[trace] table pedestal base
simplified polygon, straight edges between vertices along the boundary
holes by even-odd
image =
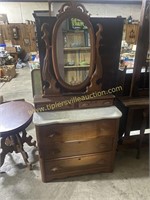
[[[2,151],[0,154],[1,161],[0,164],[0,168],[3,164],[5,159],[5,157],[7,154],[8,153],[12,153],[14,151],[17,153],[21,153],[23,157],[24,161],[26,165],[27,166],[28,166],[31,171],[32,167],[31,163],[29,163],[28,159],[28,155],[25,151],[23,147],[23,145],[25,142],[30,146],[35,146],[36,148],[36,141],[32,142],[31,143],[32,138],[31,136],[27,136],[27,132],[24,130],[23,132],[22,130],[22,135],[21,137],[21,133],[17,133],[13,135],[11,135],[7,137],[2,137],[1,140],[1,147],[0,147]]]

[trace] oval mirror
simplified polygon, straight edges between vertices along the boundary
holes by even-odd
[[[72,90],[77,90],[81,89],[87,85],[90,81],[90,79],[94,70],[94,64],[95,48],[93,32],[92,26],[89,20],[85,15],[77,17],[74,13],[67,16],[65,15],[58,19],[54,27],[53,33],[52,44],[53,62],[55,75],[58,81],[64,88]]]

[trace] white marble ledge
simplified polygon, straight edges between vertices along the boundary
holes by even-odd
[[[61,124],[66,123],[70,123],[83,122],[99,120],[104,119],[112,119],[119,118],[123,115],[122,114],[118,108],[114,106],[110,106],[110,107],[97,108],[79,109],[70,110],[62,111],[43,112],[35,112],[33,116],[33,123],[38,126],[61,123]]]

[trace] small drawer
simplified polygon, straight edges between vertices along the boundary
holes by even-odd
[[[88,154],[92,153],[107,152],[113,150],[114,138],[109,136],[104,136],[106,137],[100,137],[90,140],[82,140],[66,142],[62,143],[58,142],[52,142],[51,144],[47,145],[39,145],[39,154],[41,158],[49,159],[56,158],[66,157],[71,156]]]
[[[100,120],[92,122],[87,122],[77,123],[67,124],[61,125],[63,124],[54,125],[40,126],[36,127],[36,131],[38,143],[41,144],[47,145],[52,143],[53,142],[59,142],[63,143],[65,142],[82,141],[94,139],[103,136],[110,136],[114,137],[116,134],[117,123],[116,119],[108,119],[104,120]]]
[[[39,106],[35,108],[36,112],[48,112],[52,111],[61,110],[74,109],[74,104],[70,104],[66,105],[61,104],[61,102],[53,102],[51,103],[50,103],[38,105]]]
[[[113,100],[109,99],[111,100],[95,100],[87,101],[79,102],[78,106],[80,107],[78,108],[92,108],[99,107],[112,106],[113,104]]]

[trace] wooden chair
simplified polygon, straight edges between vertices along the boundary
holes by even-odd
[[[148,92],[149,88],[148,79],[149,74],[148,71],[148,67],[146,63],[148,48],[149,40],[148,42],[149,34],[149,12],[150,6],[149,1],[145,0],[143,0],[142,3],[141,15],[139,33],[137,42],[137,46],[134,65],[130,90],[130,92],[129,96],[125,97],[119,97],[120,105],[119,105],[123,114],[120,125],[120,138],[125,132],[125,137],[129,137],[132,130],[136,130],[140,129],[140,134],[138,139],[137,152],[137,156],[135,157],[139,158],[144,134],[145,130],[147,127],[149,115],[148,116],[149,110],[149,101]],[[143,73],[143,68],[145,68],[144,72]]]

